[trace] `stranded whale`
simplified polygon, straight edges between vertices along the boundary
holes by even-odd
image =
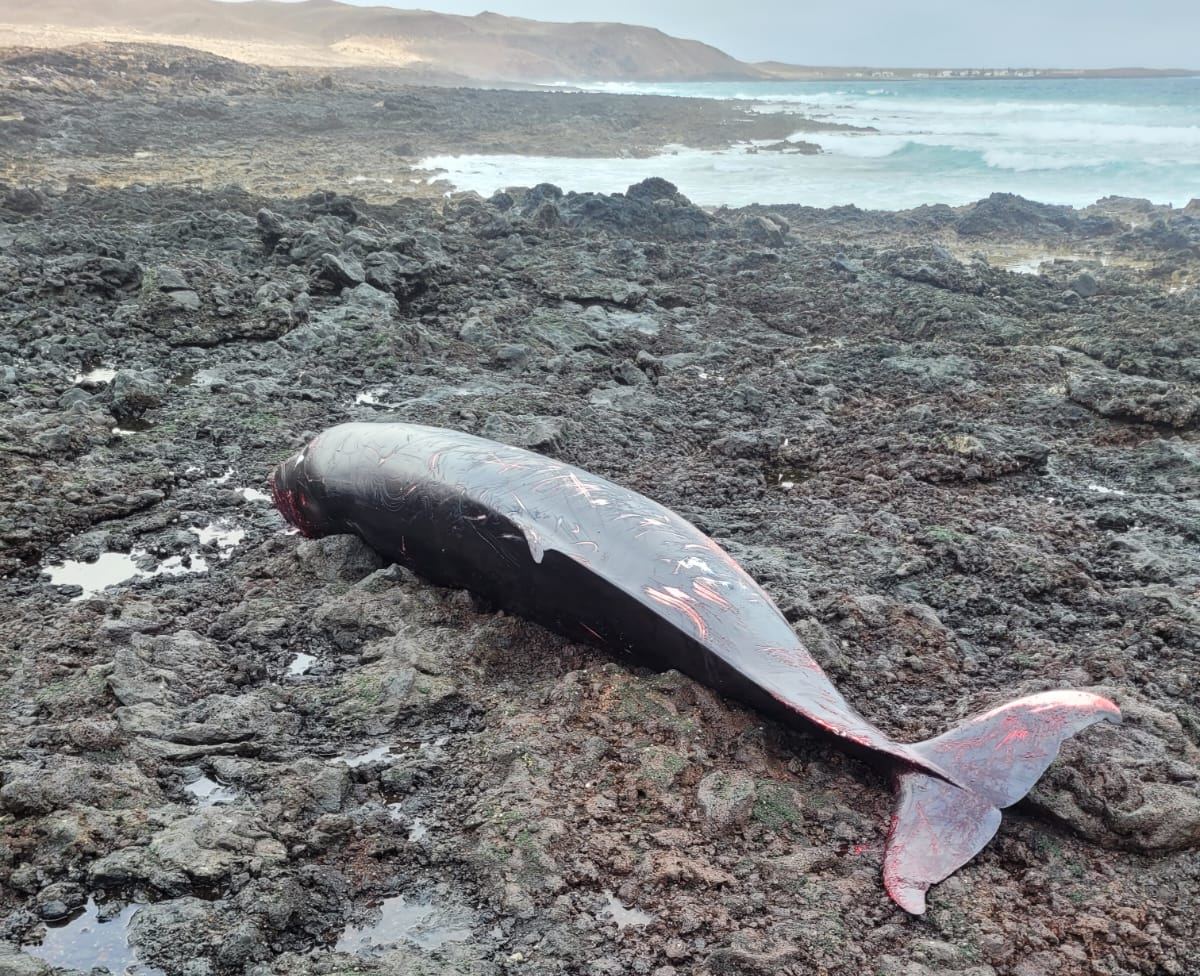
[[[792,721],[798,717],[836,739],[842,747],[894,772],[897,797],[884,855],[884,884],[890,896],[911,914],[925,911],[925,892],[975,855],[997,831],[1002,809],[1023,797],[1054,758],[1062,741],[1098,720],[1121,721],[1112,701],[1081,691],[1050,691],[1003,704],[922,743],[902,744],[884,735],[845,701],[764,591],[712,539],[671,511],[644,496],[580,469],[534,453],[454,431],[399,423],[357,423],[331,427],[271,474],[273,500],[285,518],[308,537],[354,532],[380,553],[438,585],[471,590],[497,606],[540,623],[565,636],[631,655],[658,668],[675,668],[720,692]]]

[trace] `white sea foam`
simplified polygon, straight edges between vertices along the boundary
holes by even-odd
[[[605,83],[583,87],[598,91],[754,99],[759,111],[799,110],[821,120],[869,128],[873,131],[798,131],[792,138],[817,143],[823,152],[817,156],[746,151],[746,146],[713,153],[677,148],[651,159],[577,159],[506,156],[438,157],[424,161],[426,168],[439,167],[456,187],[488,194],[501,187],[551,182],[567,190],[617,192],[648,176],[666,177],[699,205],[726,205],[802,203],[819,206],[853,203],[865,208],[900,209],[927,203],[963,204],[1002,190],[1045,202],[1083,206],[1111,193],[1180,205],[1200,193],[1200,79],[1112,79],[1080,81],[1035,79],[1016,81],[948,81],[800,83]]]

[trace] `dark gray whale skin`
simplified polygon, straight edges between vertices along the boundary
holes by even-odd
[[[1061,740],[1100,719],[1120,720],[1113,702],[1081,691],[1046,692],[1000,706],[924,743],[900,744],[880,731],[846,702],[764,591],[708,536],[660,504],[596,475],[538,454],[458,432],[416,425],[359,423],[332,427],[274,470],[271,491],[281,513],[307,537],[353,532],[386,558],[402,564],[436,585],[467,589],[495,605],[569,637],[603,647],[659,669],[674,668],[757,709],[814,726],[896,776],[898,797],[884,860],[884,882],[892,898],[911,913],[924,911],[926,890],[975,855],[998,828],[1001,808],[1019,800],[1054,758]]]

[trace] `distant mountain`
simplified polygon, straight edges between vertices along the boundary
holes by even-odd
[[[744,63],[705,43],[673,37],[655,29],[614,23],[549,23],[485,13],[470,17],[384,7],[361,7],[329,0],[282,3],[269,0],[229,3],[212,0],[0,0],[0,46],[56,47],[91,41],[156,43],[190,47],[247,63],[282,66],[401,68],[414,79],[459,84],[473,82],[510,83],[628,81],[754,80],[1048,77],[1132,77],[1169,74],[1196,75],[1195,71],[1161,71],[1133,68],[1082,71],[1045,69],[811,67],[770,62]]]
[[[613,23],[549,23],[485,13],[470,17],[382,7],[360,7],[328,0],[282,3],[264,0],[229,4],[211,0],[0,0],[0,25],[39,29],[39,37],[51,39],[57,30],[74,42],[84,33],[150,41],[167,41],[229,55],[231,48],[253,50],[268,45],[285,49],[296,64],[397,66],[437,71],[487,81],[531,82],[612,80],[619,81],[755,79],[766,73],[701,42],[676,38],[654,29]]]

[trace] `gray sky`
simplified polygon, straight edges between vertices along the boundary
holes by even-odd
[[[656,27],[672,35],[702,40],[746,61],[776,60],[815,65],[1100,67],[1135,66],[1200,68],[1200,0],[915,0],[705,0],[431,0],[348,0],[362,6],[418,7],[442,12],[472,15],[486,9],[505,15],[557,21],[616,21]]]

